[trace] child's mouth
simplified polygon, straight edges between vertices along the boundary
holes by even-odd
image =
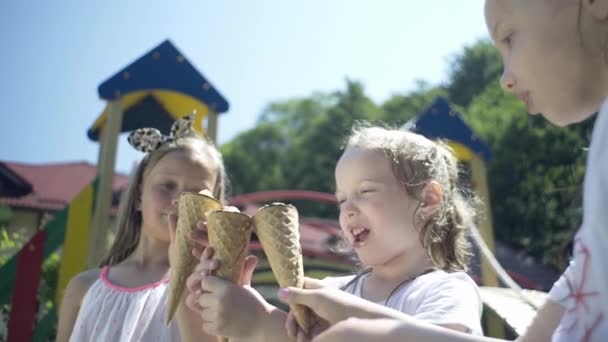
[[[366,228],[362,227],[356,227],[351,230],[351,233],[353,237],[353,243],[352,241],[353,248],[360,248],[364,246],[369,236],[370,232],[370,230]]]

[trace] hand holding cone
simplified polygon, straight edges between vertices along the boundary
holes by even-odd
[[[166,324],[169,324],[173,317],[182,297],[186,284],[186,280],[193,273],[197,261],[193,260],[192,251],[194,246],[190,238],[190,234],[195,224],[201,220],[206,220],[206,216],[209,211],[223,208],[222,204],[208,193],[202,192],[200,193],[182,193],[179,198],[178,203],[178,218],[174,244],[170,252],[171,261],[169,290],[166,317]]]
[[[251,220],[249,216],[243,213],[224,210],[214,210],[208,213],[207,224],[209,243],[214,250],[214,259],[218,260],[220,266],[215,272],[216,276],[238,284],[243,267],[251,234],[250,224]]]
[[[278,282],[280,287],[295,287],[302,288],[304,281],[303,259],[300,241],[298,212],[294,206],[280,203],[275,203],[262,207],[253,217],[254,224],[256,228],[256,233],[268,258],[271,268]],[[309,333],[310,323],[310,315],[306,307],[299,305],[293,305],[291,308],[298,323],[305,333]]]
[[[214,250],[214,259],[218,260],[219,264],[219,268],[214,271],[216,276],[238,284],[240,279],[248,249],[251,233],[251,219],[248,215],[239,212],[224,210],[215,210],[208,213],[207,224],[209,243]],[[226,342],[229,340],[224,337],[219,337],[219,342]]]

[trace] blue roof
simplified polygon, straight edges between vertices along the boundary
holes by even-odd
[[[488,145],[478,137],[477,137],[473,131],[466,123],[460,113],[453,111],[447,100],[439,96],[428,108],[418,115],[407,124],[411,131],[421,134],[431,139],[441,139],[456,142],[467,147],[474,153],[480,156],[486,161],[491,159],[492,153]]]
[[[107,100],[114,100],[131,92],[137,91],[158,89],[169,90],[186,94],[204,103],[212,110],[217,113],[222,113],[227,111],[229,107],[228,102],[170,41],[166,40],[162,43],[99,85],[98,92],[101,98]]]

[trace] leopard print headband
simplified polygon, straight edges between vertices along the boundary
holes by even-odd
[[[156,150],[164,144],[175,140],[181,138],[195,135],[197,134],[192,127],[197,112],[194,112],[189,115],[175,121],[172,125],[170,135],[168,136],[163,135],[157,128],[142,128],[132,131],[129,135],[127,139],[130,145],[137,150],[146,153],[148,153]]]

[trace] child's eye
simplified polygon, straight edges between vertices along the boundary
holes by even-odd
[[[174,190],[176,186],[175,185],[174,183],[162,183],[159,185],[161,189],[165,190],[170,191]]]
[[[510,46],[512,42],[513,34],[514,33],[510,33],[502,39],[499,41],[503,44],[507,46]]]
[[[362,194],[374,192],[376,190],[374,189],[363,189],[360,191]]]

